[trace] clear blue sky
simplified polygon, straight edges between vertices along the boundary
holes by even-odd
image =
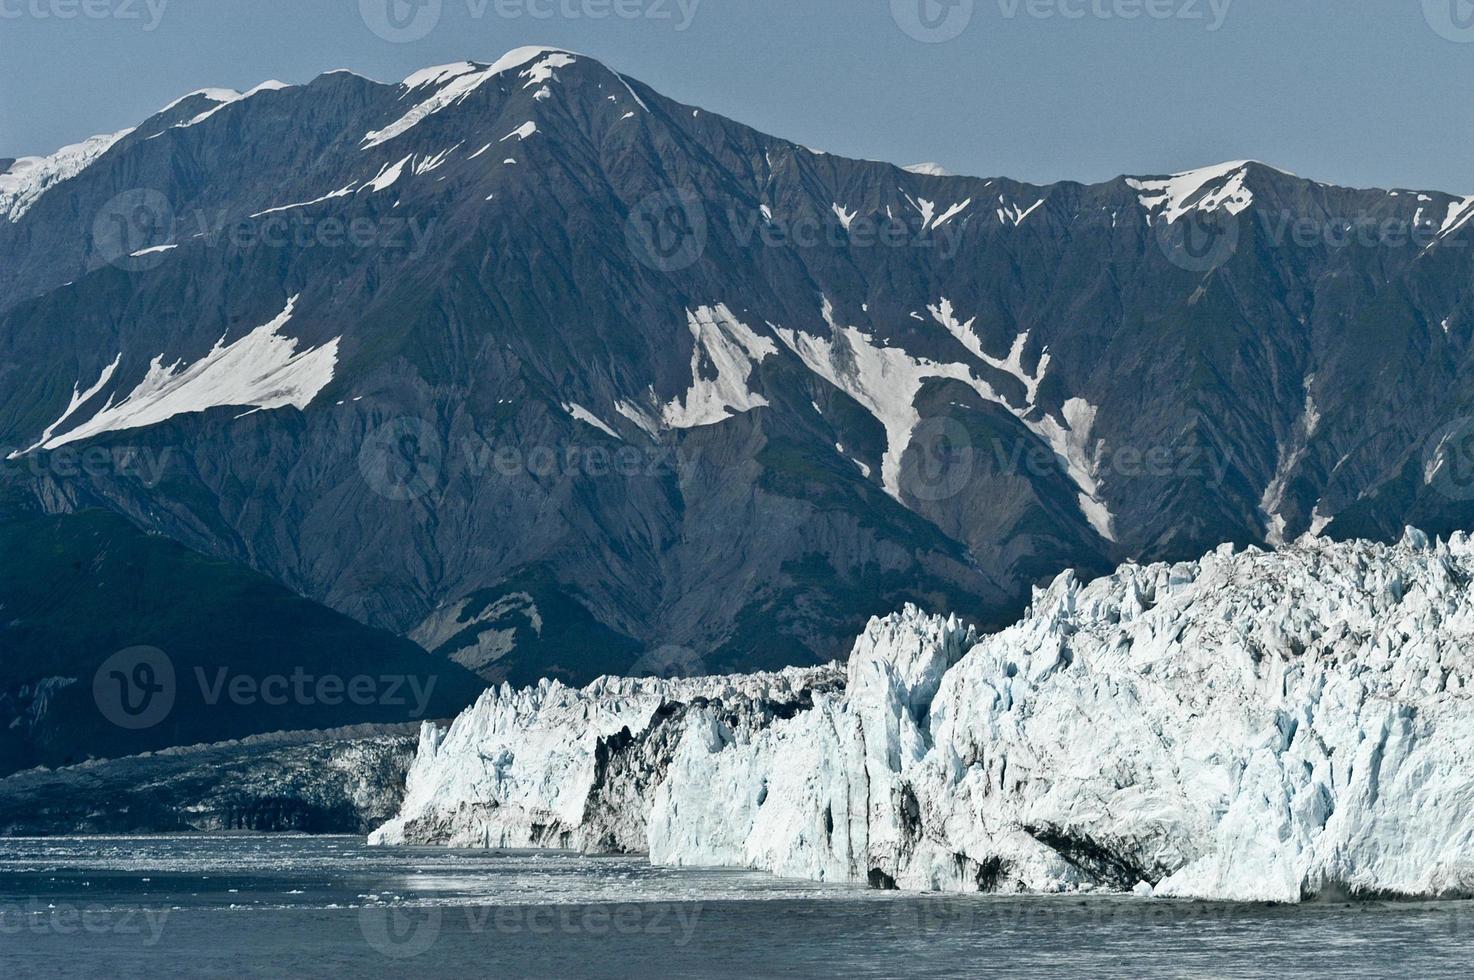
[[[388,42],[366,26],[384,0],[340,0],[0,0],[0,157],[43,153],[89,135],[129,126],[188,90],[208,86],[244,89],[270,77],[298,83],[335,67],[394,82],[421,66],[463,59],[488,61],[524,43],[552,44],[592,55],[670,95],[818,149],[904,164],[933,159],[954,172],[1046,182],[1058,179],[1101,180],[1122,173],[1162,173],[1240,157],[1262,160],[1307,177],[1359,186],[1399,186],[1474,193],[1474,1],[1456,0],[412,0],[442,6],[436,24],[417,40]],[[944,43],[922,43],[898,24],[924,34],[921,3],[929,4],[940,34],[963,31]],[[403,20],[412,36],[430,22]],[[696,6],[684,31],[682,6]],[[620,16],[618,10],[671,17]],[[1147,16],[1148,9],[1188,18]]]

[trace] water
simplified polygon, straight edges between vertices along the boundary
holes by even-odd
[[[1296,907],[1237,906],[1099,897],[1030,898],[921,896],[775,879],[759,873],[652,869],[640,859],[592,859],[562,854],[367,848],[359,838],[196,836],[0,840],[0,977],[404,977],[498,977],[949,976],[1068,977],[1467,976],[1474,947],[1474,905],[1467,903],[1317,903]]]

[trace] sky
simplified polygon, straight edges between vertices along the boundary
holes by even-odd
[[[462,60],[487,61],[526,43],[553,45],[592,56],[668,95],[820,150],[902,164],[934,160],[952,172],[1039,182],[1107,180],[1120,174],[1165,174],[1227,160],[1252,158],[1316,180],[1349,185],[1474,193],[1474,0],[0,0],[0,157],[45,154],[66,143],[131,126],[188,91],[204,87],[247,89],[268,78],[297,83],[338,67],[393,82],[424,66]]]

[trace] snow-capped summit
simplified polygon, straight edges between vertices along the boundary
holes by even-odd
[[[919,175],[945,177],[955,176],[952,172],[933,162],[924,162],[906,166],[901,168],[907,172]]]

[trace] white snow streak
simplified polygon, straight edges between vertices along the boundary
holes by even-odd
[[[274,409],[290,406],[303,410],[333,378],[340,337],[318,348],[298,353],[298,340],[279,334],[294,312],[295,296],[279,316],[227,346],[222,339],[202,360],[186,367],[178,360],[166,367],[163,353],[154,358],[144,379],[119,402],[110,396],[106,405],[91,418],[59,435],[52,435],[74,412],[112,378],[117,361],[86,395],[76,396],[63,416],[49,428],[37,448],[49,450],[104,433],[154,425],[180,415],[203,412],[211,408],[234,406]]]
[[[663,408],[663,423],[670,428],[693,428],[719,423],[737,414],[768,405],[767,400],[749,388],[754,367],[779,350],[772,341],[760,336],[736,318],[724,303],[713,307],[702,307],[687,312],[689,328],[696,342],[692,355],[692,384],[684,399],[675,399]],[[714,379],[703,376],[703,366],[711,366],[717,375]]]

